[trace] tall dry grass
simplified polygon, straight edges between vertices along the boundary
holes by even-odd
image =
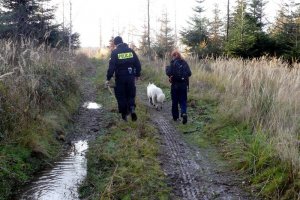
[[[33,173],[46,163],[53,161],[59,155],[62,147],[55,137],[65,134],[65,128],[68,123],[72,113],[77,110],[80,98],[79,83],[79,75],[83,68],[86,67],[87,57],[82,55],[69,55],[67,51],[50,48],[43,46],[37,46],[33,42],[25,40],[18,44],[8,41],[0,41],[0,159],[0,199],[9,199],[10,195],[15,191],[16,186],[20,186],[29,180]]]
[[[190,87],[193,93],[201,94],[205,88],[212,95],[219,99],[221,107],[220,111],[228,114],[235,120],[246,122],[252,127],[254,134],[258,132],[262,132],[266,134],[269,142],[275,150],[274,154],[284,162],[289,163],[294,173],[300,171],[300,155],[299,151],[300,143],[300,139],[299,135],[300,129],[300,64],[295,64],[294,68],[290,69],[286,63],[279,59],[260,58],[260,59],[249,60],[220,58],[216,60],[207,59],[199,60],[196,58],[187,58],[193,73],[193,75],[190,80]],[[156,81],[166,83],[166,79],[164,71],[164,66],[169,65],[167,60],[145,64],[151,66],[155,66]]]
[[[6,139],[19,132],[24,128],[28,126],[38,119],[44,111],[55,109],[63,104],[68,95],[74,94],[78,92],[78,73],[74,64],[73,58],[66,52],[54,49],[50,49],[43,45],[36,47],[32,42],[24,40],[22,43],[17,45],[10,41],[0,41],[0,135],[2,139]]]
[[[287,65],[280,60],[276,59],[270,59],[262,58],[257,60],[244,61],[239,59],[219,59],[213,62],[209,61],[205,63],[192,64],[193,67],[198,66],[202,70],[195,74],[194,80],[200,79],[208,82],[216,86],[215,88],[223,89],[221,97],[221,103],[223,110],[231,114],[236,119],[244,121],[251,125],[254,131],[262,131],[268,135],[269,141],[276,150],[276,154],[284,161],[290,163],[294,170],[300,170],[299,137],[300,126],[299,122],[300,106],[299,100],[300,96],[300,76],[299,65],[293,69],[289,69]],[[210,70],[207,70],[207,64]]]

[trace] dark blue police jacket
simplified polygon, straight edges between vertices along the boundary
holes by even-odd
[[[123,77],[126,78],[126,77],[131,76],[139,77],[140,75],[141,69],[141,65],[139,60],[135,52],[130,48],[128,46],[126,43],[122,43],[118,45],[116,49],[112,51],[111,56],[109,63],[109,68],[107,72],[107,80],[110,80],[114,74],[115,73],[116,80]]]

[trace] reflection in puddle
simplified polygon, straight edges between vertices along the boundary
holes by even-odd
[[[94,102],[85,102],[83,105],[84,108],[91,109],[99,109],[103,106]]]
[[[53,169],[42,172],[35,181],[30,184],[30,185],[21,196],[20,200],[74,200],[79,199],[77,189],[81,181],[85,178],[86,174],[86,162],[85,153],[88,148],[88,144],[87,141],[77,141],[67,155],[62,161],[55,163],[55,167]]]

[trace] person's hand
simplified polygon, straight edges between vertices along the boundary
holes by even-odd
[[[109,86],[110,81],[108,80],[106,80],[105,83],[105,88],[108,88]]]

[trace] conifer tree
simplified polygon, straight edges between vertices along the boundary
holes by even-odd
[[[223,46],[224,38],[224,25],[219,15],[220,11],[220,10],[217,3],[214,5],[213,14],[213,20],[208,24],[210,24],[209,33],[209,44],[208,42],[209,53],[215,56],[221,55]]]
[[[69,30],[65,28],[61,28],[59,24],[54,24],[53,21],[55,17],[54,14],[54,7],[46,7],[47,3],[52,0],[2,0],[0,3],[0,7],[4,8],[0,12],[0,39],[10,39],[14,41],[19,42],[23,39],[32,39],[32,41],[37,41],[37,45],[43,43],[51,47],[68,47],[68,39],[70,34]],[[72,48],[76,49],[80,46],[79,35],[78,33],[74,33],[71,35],[72,41]]]
[[[197,0],[197,5],[195,9],[194,8],[195,13],[190,22],[189,21],[190,27],[184,29],[181,33],[182,39],[182,43],[186,45],[189,49],[189,50],[192,54],[196,54],[200,57],[201,57],[205,56],[208,38],[208,29],[207,31],[208,20],[203,16],[204,8],[203,6],[204,0]]]
[[[54,10],[51,8],[46,8],[43,4],[50,0],[2,0],[1,7],[3,7],[5,11],[3,11],[0,17],[0,32],[1,38],[10,38],[14,39],[27,38],[34,38],[39,40],[43,40],[46,35],[46,33],[57,27],[57,26],[51,24],[51,22],[54,18]]]
[[[159,58],[165,58],[174,48],[175,43],[175,39],[172,28],[171,28],[170,24],[170,20],[169,20],[167,11],[166,11],[162,14],[162,18],[160,20],[161,26],[158,34],[156,38],[156,41],[154,46],[154,50],[156,54]]]
[[[299,61],[300,53],[300,47],[299,43],[300,37],[300,7],[294,1],[290,1],[292,2],[282,4],[280,9],[277,15],[275,23],[270,32],[272,37],[276,42],[276,55],[282,57],[290,62],[295,61]]]
[[[253,48],[256,42],[256,38],[255,34],[258,30],[258,29],[253,19],[247,11],[247,5],[246,0],[237,0],[237,5],[234,12],[231,24],[229,31],[229,36],[225,46],[226,53],[230,55],[240,56],[245,57],[251,57],[251,55],[249,55],[249,50]]]
[[[141,55],[146,56],[148,56],[149,55],[148,50],[149,52],[148,43],[148,30],[146,25],[144,25],[143,28],[142,36],[141,37],[139,50],[141,54]]]
[[[251,0],[249,7],[250,7],[250,14],[253,18],[255,21],[258,27],[262,30],[262,29],[264,25],[263,21],[264,13],[264,8],[266,4],[267,3],[263,0]]]

